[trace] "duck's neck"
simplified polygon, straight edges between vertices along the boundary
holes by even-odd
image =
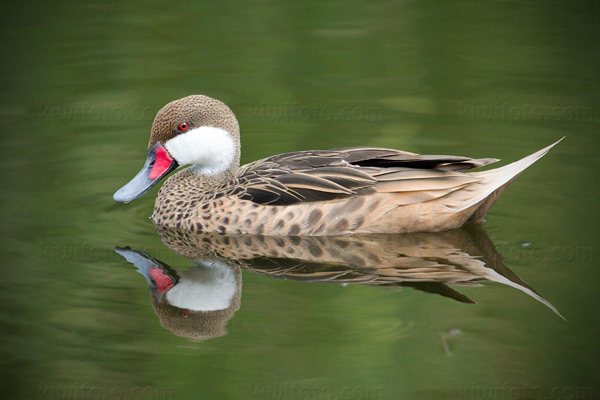
[[[188,167],[171,176],[162,186],[156,198],[154,210],[152,217],[154,223],[168,226],[176,228],[193,229],[190,218],[199,208],[203,202],[213,197],[221,190],[229,184],[235,179],[238,168],[231,168],[223,172],[209,175],[198,173],[194,167]]]
[[[198,164],[190,166],[188,169],[193,175],[192,179],[194,179],[203,186],[203,191],[208,191],[231,182],[237,177],[240,165],[240,154],[239,145],[238,145],[233,156],[233,160],[224,171],[222,166],[214,166]]]
[[[221,172],[208,172],[200,166],[194,165],[180,171],[168,178],[161,188],[156,199],[156,206],[166,206],[167,203],[175,212],[176,208],[174,204],[181,200],[186,204],[191,200],[201,200],[204,198],[210,197],[222,188],[230,184],[236,179],[239,168],[237,161],[226,170]],[[176,211],[182,211],[181,209]]]
[[[218,187],[233,181],[236,177],[239,169],[239,158],[234,160],[234,162],[229,168],[224,171],[214,171],[202,165],[194,165],[188,168],[190,174],[190,178],[195,180],[202,184],[205,191],[209,187]]]

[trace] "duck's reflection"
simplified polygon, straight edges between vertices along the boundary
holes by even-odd
[[[239,267],[214,259],[198,259],[195,266],[182,271],[173,269],[164,263],[151,257],[144,253],[126,248],[116,248],[115,251],[136,267],[138,272],[146,278],[151,294],[151,300],[152,306],[163,327],[168,329],[177,335],[187,337],[196,340],[203,340],[221,336],[226,333],[225,325],[233,315],[240,307],[241,293],[241,271]]]
[[[146,279],[150,288],[152,305],[163,326],[178,335],[200,340],[222,336],[225,332],[225,325],[241,305],[241,268],[274,278],[306,282],[324,282],[388,287],[393,286],[405,286],[451,298],[461,302],[472,303],[470,299],[449,286],[480,286],[480,281],[495,281],[513,287],[540,301],[560,316],[554,307],[504,265],[487,233],[481,225],[446,232],[332,237],[278,237],[195,233],[156,226],[162,241],[176,253],[194,261],[196,265],[184,271],[178,271],[144,253],[126,248],[116,248],[115,251],[131,262]]]

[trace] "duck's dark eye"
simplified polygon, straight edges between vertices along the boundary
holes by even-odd
[[[188,310],[183,310],[181,313],[181,314],[184,318],[188,318],[190,315],[190,311]]]
[[[182,132],[187,130],[189,128],[189,124],[186,122],[181,123],[178,127],[178,130]]]

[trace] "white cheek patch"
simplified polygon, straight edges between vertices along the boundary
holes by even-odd
[[[192,268],[180,274],[180,281],[166,293],[167,300],[172,305],[184,309],[195,311],[214,311],[227,309],[231,304],[233,298],[238,290],[238,284],[233,271],[230,266],[215,262],[213,263],[206,263],[202,266]]]
[[[165,147],[172,157],[181,165],[195,165],[198,172],[205,174],[216,174],[225,171],[230,167],[235,155],[235,144],[230,134],[226,131],[222,129],[214,127],[203,126],[177,136],[165,143]]]

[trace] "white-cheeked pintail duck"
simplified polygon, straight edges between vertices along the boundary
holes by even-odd
[[[168,178],[157,195],[152,219],[157,224],[169,227],[205,232],[283,236],[323,236],[362,233],[392,233],[447,230],[481,221],[501,193],[516,176],[548,152],[559,141],[520,160],[496,169],[474,172],[468,170],[498,161],[492,158],[476,159],[458,156],[438,155],[423,155],[386,148],[357,147],[295,152],[275,155],[240,167],[240,132],[237,119],[228,106],[218,100],[202,95],[193,95],[169,103],[158,112],[152,126],[147,160],[143,168],[133,179],[113,195],[116,202],[129,202],[143,195],[155,184],[179,166],[191,165]]]

